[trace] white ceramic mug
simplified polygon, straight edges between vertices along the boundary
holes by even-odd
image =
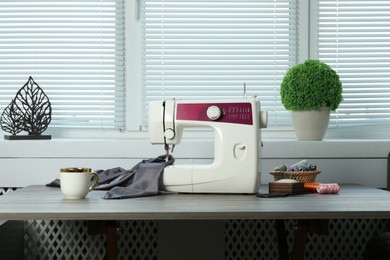
[[[98,183],[98,176],[96,172],[92,172],[90,168],[83,168],[74,167],[70,168],[60,168],[60,182],[61,190],[65,198],[72,199],[84,199],[90,191],[94,189]]]

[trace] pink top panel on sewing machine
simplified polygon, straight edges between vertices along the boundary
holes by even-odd
[[[253,123],[252,107],[251,103],[240,102],[242,103],[177,103],[176,120],[188,120],[203,121],[218,122],[240,124],[252,125]]]

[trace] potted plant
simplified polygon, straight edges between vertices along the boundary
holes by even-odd
[[[318,60],[308,60],[303,63],[291,67],[287,72],[282,81],[280,91],[281,97],[281,101],[285,108],[292,111],[292,119],[294,130],[298,140],[322,140],[328,126],[330,111],[336,110],[343,99],[342,94],[342,84],[337,73],[328,65]]]

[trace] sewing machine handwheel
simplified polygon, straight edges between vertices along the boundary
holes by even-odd
[[[220,118],[222,114],[222,113],[221,109],[217,106],[213,105],[213,106],[208,107],[207,112],[207,117],[211,120],[216,120]]]

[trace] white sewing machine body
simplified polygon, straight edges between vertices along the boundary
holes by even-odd
[[[261,115],[259,102],[254,100],[211,102],[189,102],[172,100],[150,102],[149,126],[150,142],[154,144],[176,145],[180,143],[182,137],[183,129],[187,127],[212,127],[215,135],[214,161],[210,164],[204,165],[172,165],[166,167],[160,180],[160,188],[168,191],[198,193],[257,193],[260,183],[260,164],[259,166],[261,148],[260,127]]]

